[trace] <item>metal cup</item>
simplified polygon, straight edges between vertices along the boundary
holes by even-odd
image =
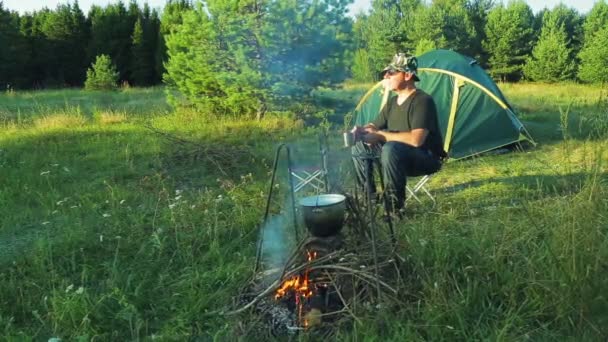
[[[351,147],[355,145],[355,134],[352,132],[345,132],[343,133],[344,143],[344,147]]]

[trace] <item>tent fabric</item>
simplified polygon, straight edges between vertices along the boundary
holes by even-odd
[[[460,159],[525,140],[534,143],[524,126],[517,118],[513,109],[491,77],[479,66],[475,60],[453,51],[443,50],[433,50],[418,57],[418,74],[420,81],[416,86],[432,96],[437,106],[439,124],[444,143],[444,148],[452,159]],[[394,92],[386,92],[382,82],[378,82],[361,99],[354,112],[354,121],[356,125],[363,125],[373,120],[390,96],[395,96]]]

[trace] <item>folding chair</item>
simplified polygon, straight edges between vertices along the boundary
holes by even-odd
[[[298,165],[291,168],[291,174],[294,179],[294,193],[302,190],[308,186],[315,190],[316,193],[328,192],[329,188],[328,180],[327,157],[327,143],[322,132],[319,136],[319,153],[320,159],[318,164],[316,163],[305,165]]]
[[[304,188],[304,187],[309,186],[319,192],[325,191],[326,187],[326,182],[325,180],[327,172],[323,168],[305,167],[296,167],[291,170],[291,174],[296,180],[294,187],[294,192],[297,192]]]
[[[418,193],[421,192],[425,193],[429,197],[433,203],[433,207],[436,203],[436,201],[433,195],[431,194],[426,186],[427,182],[429,181],[432,175],[425,175],[420,178],[416,184],[412,187],[406,185],[407,193],[409,194],[408,198],[413,198],[420,203],[422,203]]]

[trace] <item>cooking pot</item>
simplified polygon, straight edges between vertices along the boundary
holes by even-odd
[[[313,236],[324,237],[335,235],[341,230],[344,222],[346,204],[345,203],[346,197],[339,194],[322,194],[303,198],[298,202],[302,209],[304,222],[308,230]]]

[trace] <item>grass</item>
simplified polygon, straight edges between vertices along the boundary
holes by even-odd
[[[209,314],[228,305],[250,275],[260,221],[263,214],[274,148],[281,142],[307,139],[299,151],[314,150],[314,128],[304,128],[300,122],[272,115],[262,122],[211,119],[187,111],[171,112],[163,105],[161,88],[90,94],[79,90],[31,92],[0,95],[0,111],[3,121],[0,143],[0,336],[9,341],[61,339],[66,340],[247,340],[235,318]],[[362,323],[346,322],[336,327],[336,340],[542,340],[601,341],[608,335],[608,276],[608,204],[606,98],[601,89],[588,86],[523,84],[501,86],[540,146],[522,152],[483,156],[447,164],[429,183],[438,201],[436,208],[414,203],[409,207],[410,219],[397,225],[402,254],[408,259],[409,280],[400,288],[409,305],[379,310],[359,308]],[[365,87],[351,86],[343,91],[318,90],[318,102],[332,107],[337,117]],[[201,146],[216,146],[235,155],[211,162],[199,153]],[[146,128],[146,124],[194,143],[177,144]],[[315,332],[299,337],[315,340]]]

